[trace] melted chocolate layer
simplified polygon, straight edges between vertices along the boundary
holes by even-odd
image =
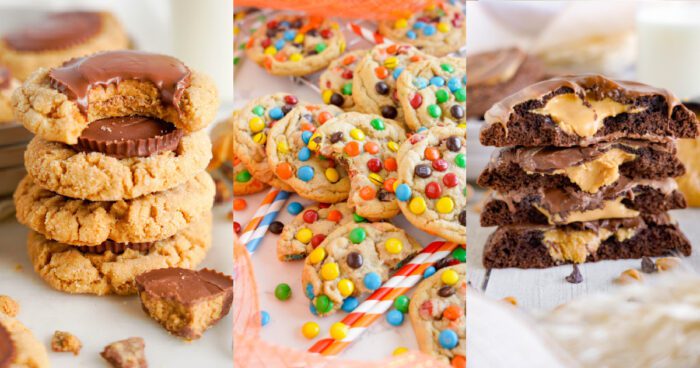
[[[45,51],[65,49],[82,43],[99,32],[102,26],[102,18],[99,12],[88,12],[74,11],[72,12],[64,12],[51,14],[33,23],[24,26],[5,35],[4,39],[8,46],[13,49],[19,51]]]

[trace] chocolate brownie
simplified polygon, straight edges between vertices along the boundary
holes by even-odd
[[[514,224],[565,224],[575,222],[596,220],[606,218],[624,218],[635,217],[642,213],[658,214],[669,210],[685,208],[686,202],[673,179],[632,181],[624,178],[594,194],[576,190],[572,188],[534,189],[529,188],[517,191],[492,193],[481,213],[481,226],[496,226]]]
[[[679,253],[689,257],[692,245],[666,213],[657,215],[644,215],[635,218],[592,221],[559,226],[543,225],[511,225],[499,227],[487,240],[482,261],[486,268],[545,268],[567,263],[579,263],[621,259],[640,258],[644,256],[653,257]]]
[[[600,75],[582,75],[555,78],[529,86],[493,105],[485,114],[486,125],[481,129],[480,140],[483,145],[500,147],[512,145],[533,146],[549,145],[558,147],[583,146],[625,138],[633,138],[664,142],[670,138],[692,138],[698,135],[698,122],[694,113],[688,109],[669,91],[634,82],[612,80]]]
[[[509,48],[475,54],[468,56],[467,73],[468,77],[467,84],[467,117],[481,119],[486,111],[495,103],[504,98],[531,84],[545,79],[544,67],[539,59],[516,48]]]
[[[677,157],[675,144],[671,141],[659,143],[637,140],[622,139],[612,143],[601,143],[586,147],[573,147],[567,148],[545,147],[528,148],[524,147],[509,147],[497,151],[489,164],[477,180],[479,185],[501,191],[518,190],[525,187],[532,188],[556,188],[571,187],[596,192],[600,187],[613,184],[620,177],[631,179],[647,179],[652,180],[683,175],[685,171],[683,165]]]

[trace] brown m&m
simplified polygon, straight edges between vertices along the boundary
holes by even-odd
[[[78,139],[78,143],[74,147],[78,150],[88,152],[99,152],[119,159],[133,157],[147,157],[163,152],[176,150],[183,135],[183,131],[176,129],[174,125],[162,120],[139,116],[127,116],[102,119],[91,122],[83,131]]]
[[[19,51],[38,52],[66,49],[84,42],[98,33],[102,27],[102,18],[99,12],[72,11],[49,14],[45,17],[6,34],[3,39],[9,48]]]

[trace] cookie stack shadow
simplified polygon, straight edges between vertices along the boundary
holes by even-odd
[[[481,186],[493,189],[481,212],[481,226],[499,226],[486,242],[483,259],[486,268],[544,268],[566,263],[578,263],[679,254],[690,256],[692,246],[666,211],[686,207],[686,201],[672,178],[684,174],[684,167],[676,156],[676,138],[691,138],[698,134],[697,118],[668,91],[632,82],[613,81],[597,74],[552,79],[529,86],[494,105],[485,115],[487,124],[481,129],[481,144],[500,147],[477,181]]]
[[[30,259],[36,273],[53,288],[70,293],[111,294],[128,295],[137,293],[136,276],[151,270],[175,267],[192,269],[203,260],[211,244],[212,217],[211,212],[215,192],[214,183],[205,170],[211,158],[211,144],[204,128],[211,122],[218,107],[218,96],[212,81],[169,56],[132,51],[116,51],[95,54],[68,62],[59,68],[36,70],[15,93],[13,101],[16,116],[35,136],[29,144],[24,157],[28,174],[20,183],[14,195],[18,221],[30,228],[27,244]],[[54,102],[60,106],[44,106]]]

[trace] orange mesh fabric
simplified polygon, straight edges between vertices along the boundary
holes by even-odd
[[[424,8],[431,0],[234,0],[234,6],[249,6],[263,8],[270,8],[284,10],[293,10],[305,12],[309,14],[320,15],[328,17],[336,17],[364,19],[390,19],[402,17],[406,17],[412,13]]]

